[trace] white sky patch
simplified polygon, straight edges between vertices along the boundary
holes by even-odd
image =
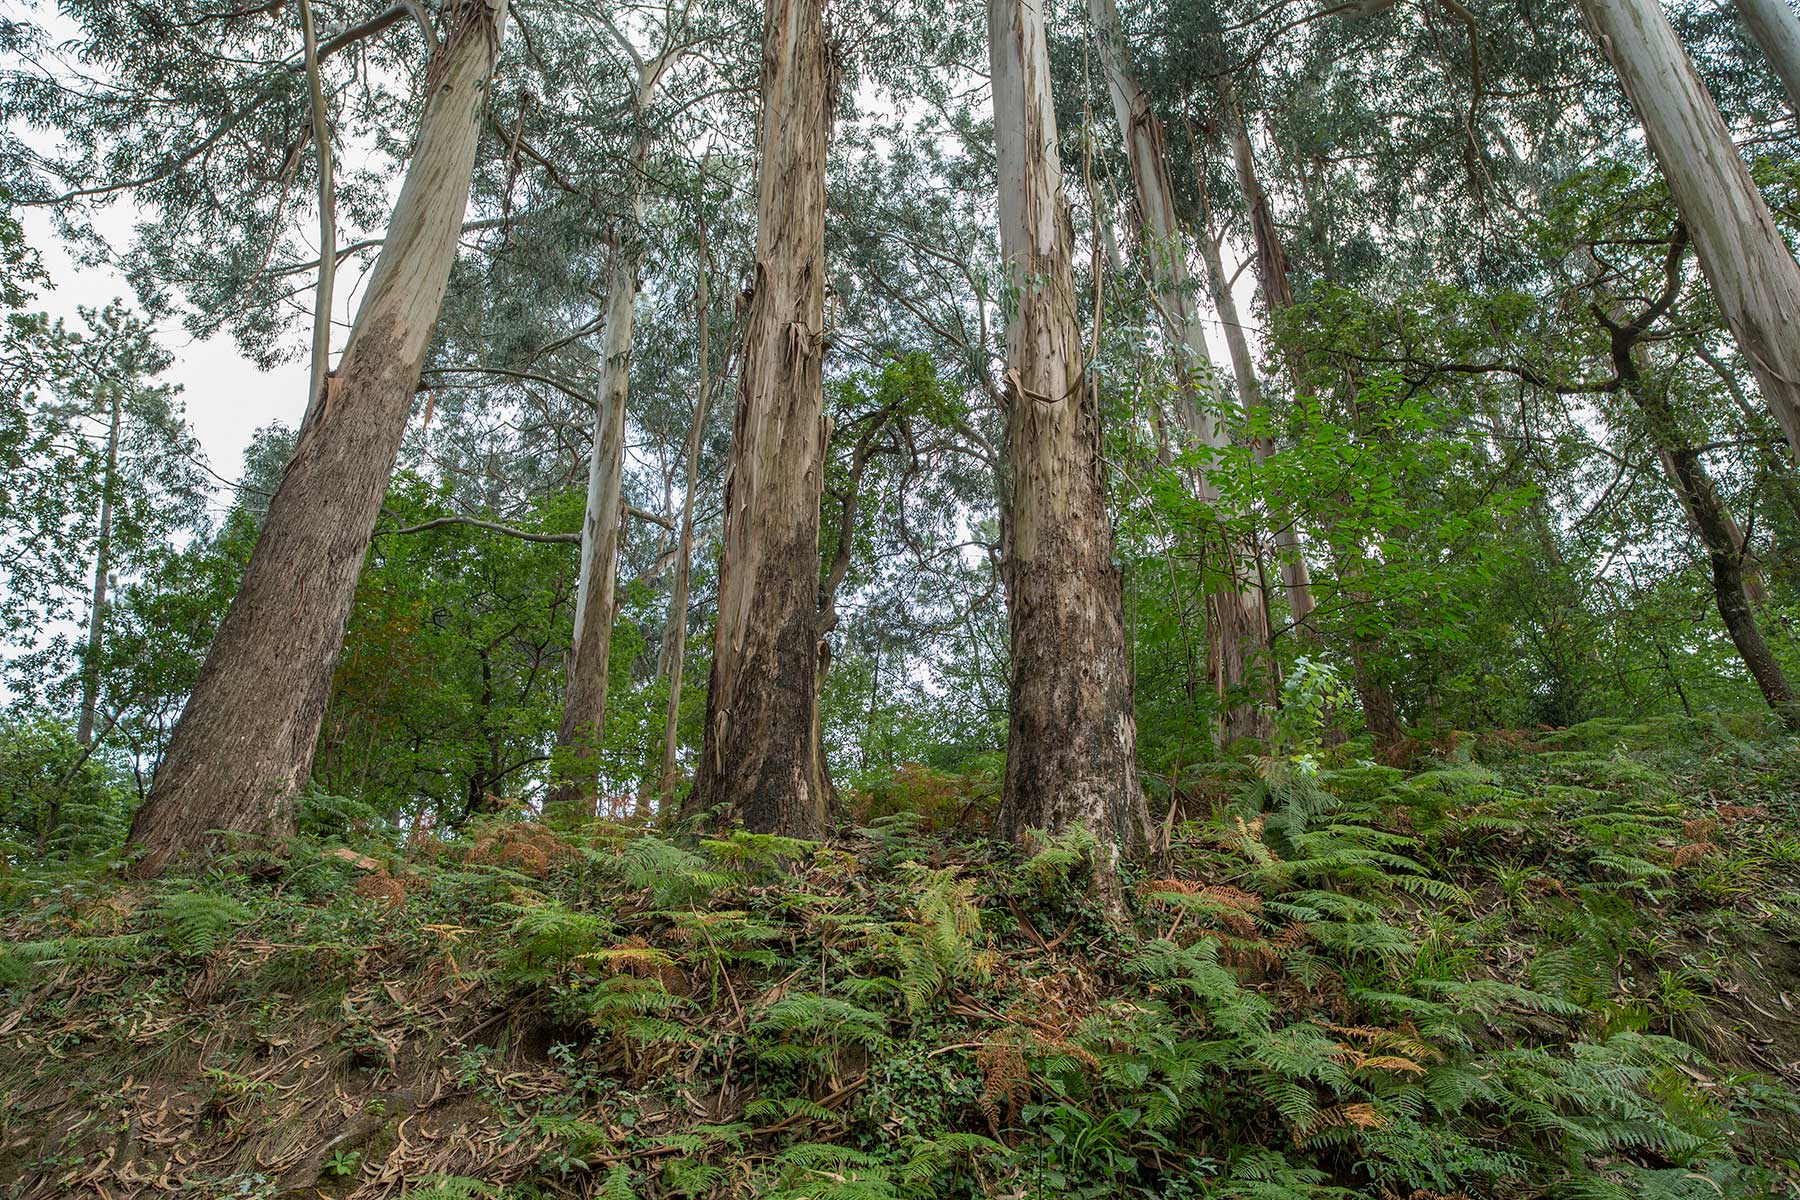
[[[199,341],[174,318],[156,324],[157,340],[173,357],[172,367],[159,378],[180,386],[189,422],[222,493],[238,477],[242,456],[255,430],[276,420],[296,425],[304,409],[308,367],[304,359],[284,363],[266,374],[245,357],[226,334]],[[42,209],[19,209],[16,214],[31,245],[40,252],[52,286],[39,291],[33,306],[65,320],[72,328],[81,329],[79,307],[102,308],[115,297],[136,305],[129,282],[109,266],[85,266],[74,261]],[[121,203],[94,216],[97,227],[118,245],[126,242],[141,212]]]

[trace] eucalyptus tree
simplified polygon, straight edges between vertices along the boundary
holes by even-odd
[[[363,557],[376,521],[460,238],[479,133],[479,119],[500,46],[506,0],[462,0],[446,6],[423,84],[426,96],[406,175],[343,356],[310,407],[293,457],[277,489],[242,583],[217,633],[149,797],[133,824],[132,843],[142,856],[139,870],[153,874],[212,845],[219,831],[262,835],[288,827],[293,797],[307,780]]]
[[[828,796],[815,751],[819,508],[827,434],[822,393],[825,291],[825,163],[837,92],[837,69],[825,29],[823,0],[768,0],[764,20],[756,201],[757,233],[754,282],[745,303],[738,400],[725,491],[719,589],[703,750],[696,770],[696,802],[708,807],[729,806],[749,830],[818,835],[826,825]]]
[[[1782,85],[1790,113],[1800,117],[1800,21],[1786,0],[1734,0],[1736,8]]]
[[[1148,842],[1148,812],[1135,769],[1136,740],[1120,578],[1105,501],[1098,392],[1083,366],[1071,257],[1070,215],[1062,188],[1044,17],[1039,7],[1016,0],[989,0],[988,21],[1001,246],[1008,292],[1003,563],[1008,588],[1012,673],[1006,775],[998,829],[1015,840],[1035,829],[1056,832],[1084,825],[1102,845],[1096,872],[1102,888],[1116,902],[1116,869],[1122,854],[1138,851]]]
[[[117,580],[152,570],[167,544],[200,521],[209,489],[203,462],[174,388],[155,380],[171,361],[141,317],[116,301],[102,310],[80,309],[82,328],[71,328],[37,314],[9,313],[0,348],[8,388],[0,406],[0,458],[7,480],[0,488],[0,536],[8,548],[0,563],[0,626],[23,652],[10,666],[14,693],[45,704],[71,682],[76,696],[77,742],[85,748],[112,726],[132,697],[100,695]],[[57,628],[80,619],[84,627],[72,680],[63,667],[69,655],[68,636]],[[103,698],[114,714],[101,727]]]
[[[557,733],[557,783],[548,800],[563,804],[594,792],[606,709],[609,655],[617,575],[617,552],[634,321],[642,257],[643,190],[651,142],[653,109],[666,75],[689,49],[688,0],[665,7],[650,50],[641,52],[628,33],[609,20],[604,27],[631,62],[630,100],[631,148],[626,163],[628,203],[609,239],[611,260],[606,282],[606,306],[601,320],[604,340],[583,526],[573,634],[563,709]]]
[[[1195,456],[1214,460],[1232,443],[1217,396],[1217,376],[1208,347],[1197,293],[1188,268],[1188,237],[1180,219],[1165,127],[1138,78],[1114,0],[1089,0],[1090,20],[1132,181],[1134,226],[1140,251],[1147,258],[1155,306],[1174,356],[1184,426]],[[1225,741],[1268,734],[1266,706],[1258,703],[1252,678],[1270,647],[1269,615],[1254,548],[1236,544],[1227,526],[1220,524],[1219,584],[1208,598],[1209,624],[1214,627],[1212,667],[1218,692],[1231,697],[1220,731]],[[1204,462],[1195,467],[1194,486],[1202,502],[1217,511],[1221,498]],[[1241,378],[1248,352],[1232,346]],[[1260,665],[1266,680],[1272,674],[1266,661]]]
[[[1691,236],[1701,265],[1736,342],[1750,362],[1764,401],[1780,424],[1796,456],[1800,458],[1800,342],[1790,335],[1793,314],[1800,311],[1800,267],[1737,148],[1725,121],[1656,0],[1581,0],[1580,9],[1642,122],[1645,135]]]

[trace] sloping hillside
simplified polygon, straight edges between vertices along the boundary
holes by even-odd
[[[1317,772],[1268,759],[1220,770],[1186,794],[1163,861],[1129,879],[1137,936],[1112,928],[1086,898],[1082,840],[1044,842],[1032,856],[961,838],[983,811],[981,787],[935,780],[939,830],[910,815],[880,817],[831,844],[596,827],[552,831],[512,813],[455,840],[389,845],[358,836],[355,806],[319,797],[308,807],[305,845],[288,858],[239,852],[202,878],[123,884],[98,867],[54,878],[0,877],[0,1194],[11,1197],[264,1196],[947,1197],[1569,1197],[1794,1195],[1800,1169],[1800,756],[1747,720],[1640,725],[1614,723],[1448,742],[1407,770],[1356,761],[1352,745]]]

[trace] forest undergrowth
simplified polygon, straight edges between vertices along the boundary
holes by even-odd
[[[969,837],[992,812],[993,782],[906,768],[828,843],[588,822],[551,829],[518,809],[484,818],[453,839],[375,837],[373,814],[323,794],[308,798],[299,845],[226,854],[203,875],[133,883],[104,858],[54,873],[0,877],[0,1194],[10,1197],[771,1197],[843,1200],[890,1197],[1379,1197],[1740,1197],[1800,1195],[1800,755],[1759,717],[1620,722],[1446,739],[1404,768],[1375,764],[1355,741],[1311,761],[1256,759],[1189,772],[1153,863],[1124,879],[1134,927],[1113,926],[1089,895],[1084,837],[1040,839],[1026,852]]]

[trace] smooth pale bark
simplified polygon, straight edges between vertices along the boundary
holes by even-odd
[[[1229,76],[1219,81],[1218,93],[1233,142],[1233,161],[1243,199],[1248,210],[1255,252],[1255,271],[1272,323],[1295,304],[1286,253],[1267,193],[1261,183],[1247,123]],[[1367,725],[1379,748],[1395,744],[1404,737],[1396,702],[1369,659],[1376,647],[1373,639],[1353,627],[1350,638],[1353,685]],[[1306,393],[1310,372],[1305,352],[1291,348],[1284,353],[1287,369],[1296,397]],[[1291,602],[1295,624],[1306,631],[1315,604],[1310,587],[1294,592]],[[1354,578],[1344,580],[1350,604],[1360,607],[1370,602],[1366,594],[1356,588]]]
[[[1800,265],[1787,247],[1722,118],[1656,0],[1579,0],[1580,9],[1644,126],[1647,139],[1695,245],[1702,268],[1732,335],[1751,366],[1767,405],[1800,458],[1800,339],[1793,325],[1800,310]]]
[[[1208,457],[1227,451],[1231,439],[1216,407],[1214,366],[1208,348],[1198,298],[1187,264],[1187,238],[1178,216],[1164,128],[1136,77],[1113,0],[1089,0],[1090,18],[1132,177],[1138,241],[1150,264],[1151,285],[1168,342],[1175,348],[1177,377],[1183,397],[1182,414],[1190,440]],[[1221,523],[1218,551],[1212,558],[1224,584],[1206,595],[1212,637],[1211,674],[1221,707],[1221,738],[1266,737],[1270,731],[1267,709],[1258,700],[1272,700],[1266,671],[1259,696],[1255,674],[1270,637],[1255,553],[1235,541]],[[1223,515],[1218,491],[1202,463],[1193,478],[1197,497]]]
[[[613,33],[639,72],[633,102],[634,139],[628,171],[630,198],[628,226],[613,235],[603,330],[603,353],[583,526],[572,641],[547,807],[582,803],[591,809],[597,797],[609,677],[610,641],[618,604],[617,569],[631,357],[642,254],[643,172],[649,149],[648,111],[667,72],[682,52],[676,48],[646,62],[622,34]]]
[[[686,443],[685,481],[681,512],[677,552],[669,602],[667,650],[669,696],[665,717],[659,790],[665,810],[671,809],[676,783],[677,732],[683,683],[693,545],[694,502],[701,446],[710,404],[710,263],[704,214],[698,222],[699,246],[696,297],[697,327],[697,382],[695,408]]]
[[[1767,58],[1782,84],[1791,111],[1800,114],[1800,22],[1786,0],[1735,0],[1736,7],[1754,39]]]
[[[82,668],[82,695],[78,723],[77,742],[87,748],[93,742],[98,702],[100,657],[103,648],[104,626],[110,566],[110,546],[121,431],[123,399],[122,389],[115,385],[111,390],[111,406],[108,448],[102,483],[102,491],[89,626]]]
[[[568,656],[563,710],[559,724],[552,787],[546,799],[547,807],[583,803],[591,807],[597,792],[609,674],[610,644],[617,590],[617,564],[633,318],[638,283],[639,255],[633,244],[615,244],[611,258],[603,340],[603,363],[590,459],[571,649]]]
[[[1290,308],[1294,302],[1286,255],[1266,192],[1261,183],[1246,123],[1231,82],[1226,78],[1218,87],[1232,135],[1234,168],[1250,220],[1255,254],[1255,273],[1271,316]],[[1293,625],[1304,632],[1311,631],[1310,618],[1316,607],[1310,570],[1305,558],[1303,541],[1294,523],[1278,514],[1277,544],[1282,553],[1281,571]],[[1240,321],[1222,316],[1227,322],[1228,341],[1235,364],[1242,362],[1253,382],[1255,373]],[[1215,297],[1221,297],[1221,314],[1227,305],[1235,313],[1215,242],[1209,267]],[[1307,374],[1303,356],[1290,353],[1286,360],[1296,396],[1302,394]],[[1242,392],[1247,406],[1253,394],[1260,403],[1260,387],[1254,384],[1251,391]],[[1272,442],[1263,441],[1258,447],[1259,457],[1273,452]],[[1240,386],[1246,372],[1239,370]],[[1236,341],[1228,340],[1235,330]]]
[[[319,165],[318,189],[320,240],[319,274],[315,293],[307,417],[320,401],[329,371],[332,311],[334,299],[337,252],[334,167],[330,128],[312,10],[310,0],[299,0],[311,116],[311,127]]]
[[[1010,295],[1006,334],[1006,437],[1003,539],[1012,653],[1009,738],[999,832],[1015,840],[1035,829],[1057,832],[1085,825],[1103,848],[1096,868],[1101,891],[1114,899],[1119,855],[1141,849],[1148,841],[1148,810],[1135,768],[1136,733],[1121,584],[1105,505],[1098,396],[1083,369],[1071,259],[1072,234],[1062,186],[1042,8],[1021,0],[988,0],[988,26],[995,127],[1001,248]]]
[[[827,432],[822,393],[824,283],[825,161],[836,94],[836,73],[824,31],[823,0],[769,0],[765,18],[759,139],[756,275],[746,312],[739,394],[726,482],[718,609],[703,750],[697,771],[695,802],[704,807],[726,807],[751,830],[816,837],[826,826],[828,799],[813,750],[816,699],[819,508]]]
[[[426,97],[414,149],[383,245],[338,369],[328,380],[273,499],[246,574],[211,647],[131,835],[142,873],[153,874],[214,847],[218,832],[260,836],[285,833],[291,826],[293,798],[306,785],[358,578],[396,457],[462,231],[482,112],[504,22],[505,0],[460,0],[443,11],[444,36],[426,74]]]

